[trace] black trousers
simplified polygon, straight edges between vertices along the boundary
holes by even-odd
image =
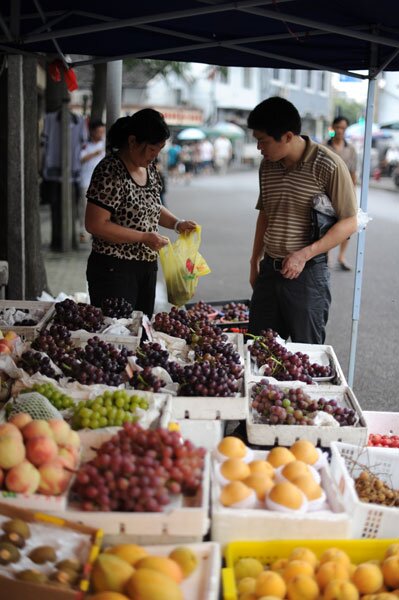
[[[125,299],[132,304],[134,310],[140,310],[150,318],[153,313],[155,301],[156,283],[158,266],[156,260],[152,262],[120,259],[110,256],[93,252],[89,255],[86,273],[91,304],[100,307],[104,299],[120,297]]]
[[[255,284],[251,301],[249,323],[249,332],[255,335],[259,335],[260,331],[270,328],[277,332],[284,340],[290,337],[293,342],[323,344],[325,340],[325,331],[331,302],[330,275],[325,257],[319,262],[309,261],[297,279],[288,279],[283,277],[278,269],[278,264],[267,256],[260,262],[260,272]]]

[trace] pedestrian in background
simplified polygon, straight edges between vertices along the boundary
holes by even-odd
[[[281,337],[296,342],[323,344],[331,299],[327,253],[357,230],[357,200],[347,167],[340,157],[301,134],[301,119],[296,107],[282,97],[271,97],[255,107],[248,117],[248,126],[252,131],[263,157],[259,174],[260,191],[257,205],[258,215],[250,264],[250,280],[253,290],[250,308],[249,332],[256,335],[269,328],[278,332]],[[311,214],[314,197],[321,193],[328,194],[338,220],[318,241],[311,242]]]
[[[229,139],[225,135],[221,135],[215,139],[214,144],[214,162],[216,171],[220,174],[225,174],[228,166],[232,157],[233,152],[232,145]]]
[[[89,257],[86,271],[91,305],[101,307],[104,299],[114,297],[124,298],[132,304],[134,310],[140,310],[151,318],[154,308],[157,272],[158,251],[168,243],[168,239],[158,233],[159,225],[179,233],[195,230],[196,222],[180,220],[161,204],[160,195],[162,186],[158,171],[154,163],[170,134],[169,129],[162,115],[153,109],[148,108],[138,111],[131,116],[118,119],[109,130],[107,138],[108,153],[95,168],[87,194],[86,229],[93,236],[92,251]]]
[[[337,116],[332,123],[332,128],[334,131],[334,136],[326,142],[326,146],[341,157],[348,168],[353,184],[355,187],[357,182],[357,176],[356,172],[357,168],[357,154],[354,146],[345,139],[345,132],[350,123],[347,118],[343,116]],[[349,243],[349,239],[345,239],[339,246],[338,261],[338,266],[345,271],[350,271],[351,269],[345,258],[345,254]]]
[[[80,242],[84,242],[88,241],[85,226],[86,195],[94,169],[105,155],[105,124],[100,120],[95,120],[90,122],[89,127],[89,140],[84,146],[80,153],[81,169],[80,190],[78,208],[78,215],[80,234]]]
[[[167,171],[171,178],[175,177],[176,178],[180,175],[178,170],[180,162],[180,156],[182,148],[177,142],[174,139],[167,150]]]
[[[200,169],[201,173],[211,173],[213,169],[214,153],[214,149],[213,145],[209,139],[205,139],[200,142]]]

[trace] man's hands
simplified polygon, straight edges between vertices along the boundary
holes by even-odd
[[[282,276],[289,279],[294,279],[298,277],[301,273],[305,267],[306,261],[303,250],[301,250],[288,255],[287,255],[283,261],[281,272]]]
[[[143,237],[143,243],[153,250],[158,252],[160,249],[168,244],[168,238],[159,234],[155,232],[146,232]]]

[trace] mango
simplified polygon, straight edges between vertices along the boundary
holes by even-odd
[[[125,592],[131,600],[184,600],[183,594],[179,586],[174,580],[160,572],[152,569],[140,568],[135,571],[125,587]]]
[[[120,544],[110,547],[105,550],[105,553],[115,555],[129,563],[130,565],[134,565],[137,561],[144,557],[148,556],[148,551],[144,548],[138,545],[134,544],[127,544]]]
[[[133,574],[135,569],[130,564],[118,557],[111,554],[102,553],[98,557],[93,567],[91,579],[93,587],[96,592],[111,591],[122,593],[124,590],[127,583]]]
[[[169,558],[175,561],[180,567],[182,571],[184,579],[186,578],[193,572],[194,572],[198,565],[198,558],[191,548],[182,546],[176,548],[169,554]]]
[[[179,584],[183,578],[183,574],[182,570],[178,564],[173,560],[167,557],[161,556],[148,556],[141,559],[135,563],[135,568],[139,570],[143,568],[153,570],[162,573],[173,580]]]

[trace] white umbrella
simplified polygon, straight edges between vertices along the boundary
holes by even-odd
[[[177,138],[178,139],[182,141],[190,141],[201,140],[205,139],[206,136],[204,132],[200,129],[192,127],[193,128],[188,128],[184,129],[178,133]]]

